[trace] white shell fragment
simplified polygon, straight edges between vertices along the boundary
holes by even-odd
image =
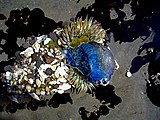
[[[30,78],[28,82],[30,83],[28,84],[33,84],[34,80],[35,79]]]
[[[29,47],[24,51],[19,54],[23,55],[28,58],[29,57],[34,53],[33,48],[31,47]]]
[[[41,95],[45,95],[45,91],[41,91]]]
[[[43,36],[37,37],[37,41],[38,43],[42,43],[42,41],[44,41],[47,36],[45,35],[41,35]]]
[[[58,82],[56,81],[50,81],[49,83],[50,85],[54,85]]]
[[[127,77],[131,77],[132,75],[133,74],[129,71],[127,71],[126,75]]]
[[[31,86],[30,85],[26,85],[26,90],[29,92],[31,92]]]
[[[62,78],[58,78],[57,81],[59,82],[66,83],[67,81],[63,76]]]
[[[66,71],[65,70],[67,69],[63,66],[60,67],[60,65],[55,72],[55,76],[58,78],[61,76],[67,76],[68,75]]]
[[[40,48],[40,44],[37,42],[36,42],[31,46],[34,48],[35,52],[39,52]]]
[[[7,80],[11,80],[12,78],[12,73],[8,71],[6,73],[6,78]]]
[[[71,88],[71,85],[67,84],[69,83],[65,83],[61,85],[59,85],[59,87],[57,89],[66,91],[67,90]]]
[[[59,95],[60,94],[63,94],[64,92],[64,90],[58,90]]]
[[[39,88],[41,85],[41,81],[38,79],[36,79],[36,84]]]
[[[48,44],[51,40],[50,38],[46,38],[45,42],[44,40],[44,45]]]

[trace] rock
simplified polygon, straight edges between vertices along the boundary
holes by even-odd
[[[26,85],[26,90],[29,92],[31,92],[31,88],[32,89],[30,85]]]
[[[60,86],[56,89],[60,90],[64,90],[65,91],[70,89],[71,87],[71,85],[67,83],[63,83],[62,85],[58,85]]]
[[[36,89],[36,94],[39,95],[41,94],[41,91],[38,89]]]
[[[50,81],[49,84],[51,85],[55,85],[57,83],[54,79],[54,81]]]
[[[45,89],[47,92],[50,92],[50,89],[47,85]]]
[[[43,90],[42,92],[41,90],[41,95],[45,95],[46,92]]]
[[[38,79],[36,79],[36,84],[39,88],[41,85],[41,81]]]
[[[133,74],[129,71],[128,72],[127,70],[126,77],[131,77],[132,75]]]

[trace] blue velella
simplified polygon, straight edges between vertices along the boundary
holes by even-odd
[[[64,51],[66,52],[63,52],[66,58],[68,64],[78,69],[88,81],[94,84],[97,84],[104,85],[108,84],[114,71],[115,67],[115,61],[113,56],[112,53],[108,47],[95,42],[86,42],[88,43],[83,43],[81,44],[77,47],[73,48],[69,48]]]

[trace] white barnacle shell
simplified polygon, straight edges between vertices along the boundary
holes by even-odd
[[[68,81],[63,77],[61,77],[56,80],[62,83],[64,83]]]
[[[52,65],[51,69],[53,70],[51,71],[55,71],[57,66],[58,65]]]
[[[13,73],[13,78],[18,78],[18,73],[16,72]]]
[[[60,74],[60,67],[58,67],[55,72],[56,73],[54,73],[56,78],[59,78]]]
[[[34,48],[35,52],[39,52],[40,46],[40,45],[37,41],[31,46]]]
[[[39,76],[40,74],[40,78],[42,82],[42,84],[45,80],[45,79],[49,77],[49,76],[44,73],[44,72],[47,68],[51,68],[52,70],[52,66],[49,64],[41,64],[41,65],[38,70]]]
[[[53,89],[50,91],[55,93],[59,91],[56,89]]]
[[[44,45],[47,45],[51,40],[51,38],[46,38],[44,42]]]
[[[61,45],[62,44],[60,40],[58,40],[58,45]]]
[[[55,75],[58,79],[60,75],[61,76],[67,76],[68,75],[66,71],[67,70],[68,70],[66,66],[59,66],[55,72]]]
[[[33,84],[34,80],[35,79],[29,78],[29,82],[28,80],[29,84]]]
[[[56,81],[57,86],[58,85],[62,83],[60,81]]]
[[[41,64],[40,68],[44,71],[48,68],[52,68],[53,67],[49,64]]]
[[[54,55],[50,52],[47,53],[47,54],[52,57],[54,57]]]
[[[30,85],[26,85],[26,90],[29,92],[31,92],[31,86]]]
[[[40,50],[42,51],[46,50],[45,49],[41,47]]]
[[[29,58],[28,61],[28,63],[31,63],[32,62],[32,58]]]
[[[37,41],[38,43],[42,43],[42,40],[43,42],[46,38],[46,35],[41,35],[43,36],[37,37]]]
[[[19,85],[22,81],[22,75],[20,79],[18,79],[18,83]]]
[[[62,33],[63,29],[59,28],[58,28],[53,31],[53,32],[60,36]]]
[[[36,79],[36,84],[39,88],[41,85],[41,81],[38,79]]]
[[[64,92],[65,91],[60,89],[57,91],[59,94],[63,94]]]
[[[71,87],[71,85],[67,83],[62,83],[64,84],[58,85],[60,86],[56,89],[61,90],[65,91],[70,89]]]
[[[27,81],[28,81],[28,77],[26,75],[22,78]]]
[[[43,90],[42,92],[41,90],[41,95],[45,95],[46,92]]]
[[[50,51],[52,53],[55,51],[51,48]]]
[[[7,80],[11,80],[12,78],[12,73],[8,71],[6,73],[6,78]]]
[[[58,62],[58,59],[54,59],[51,64],[52,65],[56,66],[57,65],[53,65]]]
[[[36,89],[36,94],[39,95],[41,94],[39,89]]]
[[[57,83],[54,79],[53,81],[50,81],[49,84],[51,85],[55,85]]]
[[[33,48],[31,47],[29,47],[24,51],[19,54],[23,55],[28,58],[29,57],[34,53]]]
[[[68,71],[69,69],[62,61],[61,63],[61,67],[63,67],[65,71]]]

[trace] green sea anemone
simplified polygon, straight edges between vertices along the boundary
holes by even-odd
[[[82,18],[77,18],[77,20],[66,25],[63,30],[62,35],[62,37],[58,40],[58,44],[64,48],[73,47],[71,48],[77,47],[81,44],[87,42],[95,42],[99,43],[104,44],[105,40],[104,38],[105,38],[106,33],[104,29],[103,28],[102,29],[100,25],[97,21],[93,21],[93,18],[88,19],[87,17],[83,22]]]

